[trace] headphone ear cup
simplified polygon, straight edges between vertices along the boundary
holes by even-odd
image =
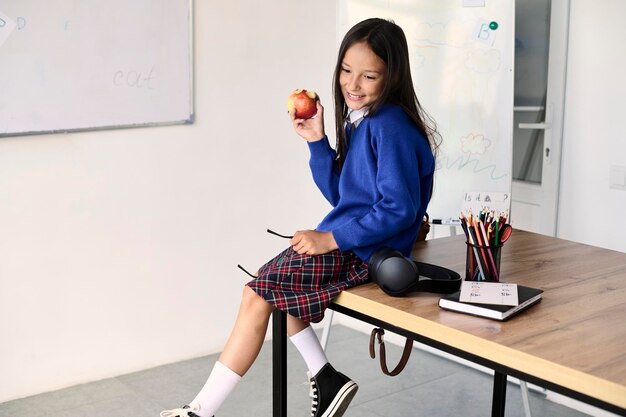
[[[403,256],[399,251],[385,248],[370,259],[371,277],[374,282],[378,284],[381,289],[388,294],[394,296],[401,296],[410,291],[413,286],[417,283],[419,278],[417,265],[412,261]]]
[[[378,271],[381,264],[388,258],[395,256],[401,256],[401,254],[397,251],[387,247],[383,247],[375,251],[370,258],[368,269],[368,273],[369,277],[373,282],[378,283]]]

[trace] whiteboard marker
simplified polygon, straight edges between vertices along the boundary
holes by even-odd
[[[448,225],[460,225],[461,223],[460,219],[454,218],[447,218],[445,219],[433,219],[432,222],[433,224]]]

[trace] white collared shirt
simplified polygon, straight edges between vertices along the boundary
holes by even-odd
[[[367,114],[369,110],[370,109],[366,107],[358,110],[349,110],[349,111],[346,118],[346,124],[348,121],[353,124],[355,128],[356,128]]]

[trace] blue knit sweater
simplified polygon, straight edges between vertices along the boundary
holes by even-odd
[[[340,174],[335,161],[337,155],[330,145],[327,136],[316,142],[309,142],[310,154],[310,164],[314,181],[333,208],[315,230],[326,232],[331,231],[341,251],[352,251],[363,260],[368,261],[373,252],[380,247],[387,246],[401,251],[405,256],[409,256],[416,239],[429,200],[435,164],[427,139],[421,134],[401,108],[394,105],[385,105],[372,116],[366,116],[353,132],[345,162]]]

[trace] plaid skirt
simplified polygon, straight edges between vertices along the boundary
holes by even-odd
[[[255,279],[246,284],[276,308],[302,320],[306,322],[318,322],[323,319],[325,310],[333,299],[343,290],[367,282],[368,278],[368,265],[358,257],[351,252],[341,252],[337,250],[321,255],[300,255],[290,247],[260,268]]]

